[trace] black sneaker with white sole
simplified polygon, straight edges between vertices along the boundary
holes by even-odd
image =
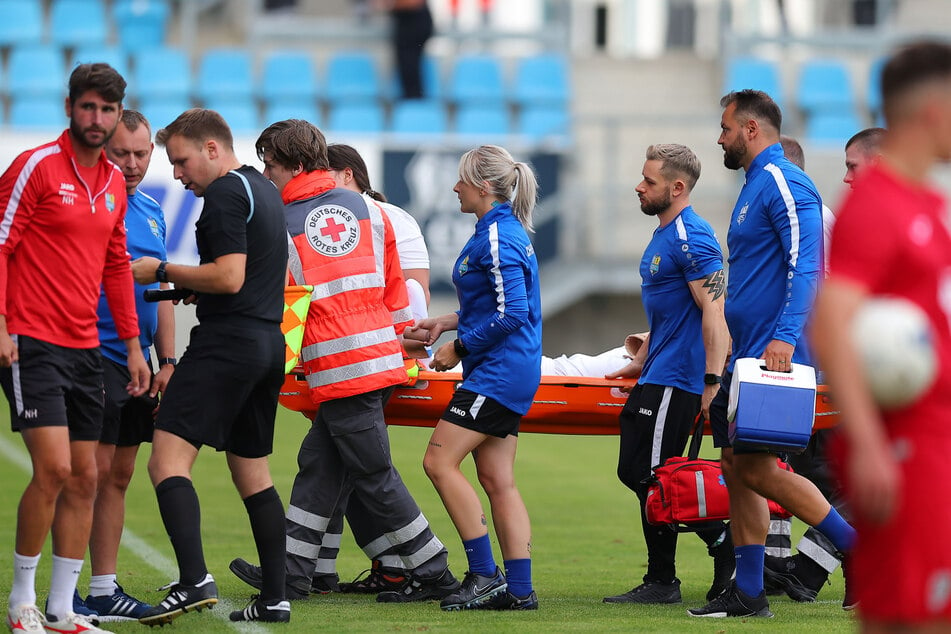
[[[253,621],[279,623],[286,623],[290,621],[291,606],[289,601],[285,600],[276,600],[268,602],[262,601],[256,594],[251,600],[247,607],[242,610],[232,611],[229,616],[230,621],[234,622],[245,621]]]
[[[381,592],[377,594],[376,602],[387,603],[393,603],[414,602],[444,599],[460,589],[460,583],[447,567],[437,578],[423,578],[412,574],[401,589]]]
[[[688,609],[688,615],[696,617],[716,618],[737,617],[755,617],[772,618],[773,614],[769,609],[769,603],[764,592],[757,597],[750,597],[739,589],[734,582],[728,589],[701,608]]]
[[[640,585],[625,593],[614,596],[604,597],[603,602],[608,603],[664,604],[674,604],[681,603],[682,599],[680,587],[681,583],[679,579],[674,579],[673,583],[664,583],[646,580]]]
[[[205,578],[196,585],[185,585],[178,582],[172,583],[169,587],[169,592],[165,599],[148,610],[139,618],[139,622],[151,626],[169,623],[186,612],[199,611],[204,608],[212,608],[218,601],[218,593],[214,578],[207,573]]]
[[[505,592],[500,593],[483,603],[476,606],[476,609],[500,610],[537,610],[539,605],[537,596],[534,590],[524,597],[519,597],[506,590]]]
[[[497,567],[494,575],[488,576],[467,572],[458,590],[441,601],[440,606],[443,610],[452,610],[475,609],[496,596],[503,593],[507,590],[507,582],[501,570]]]

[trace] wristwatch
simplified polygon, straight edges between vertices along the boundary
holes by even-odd
[[[156,281],[163,283],[168,283],[168,278],[167,274],[166,269],[168,262],[166,261],[161,261],[157,268],[155,273]]]
[[[704,385],[719,385],[721,382],[721,376],[716,374],[710,373],[706,373],[704,376]]]
[[[463,344],[460,339],[456,338],[453,342],[454,351],[459,358],[463,358],[469,354],[469,352]]]
[[[177,362],[176,358],[172,357],[167,357],[158,359],[158,364],[160,368],[166,365],[170,365],[175,366]]]

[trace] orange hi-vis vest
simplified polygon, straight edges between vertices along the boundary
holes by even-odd
[[[400,265],[392,226],[379,206],[368,204],[362,196],[348,190],[334,188],[326,172],[317,171],[298,175],[288,183],[283,191],[288,229],[291,241],[289,267],[292,283],[312,285],[314,289],[304,333],[301,358],[313,403],[366,393],[405,382],[407,377],[398,335],[414,322]]]

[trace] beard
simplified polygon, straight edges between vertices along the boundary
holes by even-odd
[[[644,214],[648,216],[656,216],[670,208],[671,200],[670,191],[668,187],[663,197],[658,200],[652,201],[645,201],[641,203],[641,209]]]
[[[731,170],[739,170],[742,166],[742,161],[745,156],[748,148],[742,138],[738,138],[732,145],[724,147],[724,163],[725,167]]]
[[[89,128],[83,129],[75,121],[70,120],[70,131],[73,138],[79,143],[85,147],[94,149],[103,147],[111,137],[115,130],[108,131],[102,128]],[[102,139],[94,141],[87,137],[87,133],[91,131],[102,132]]]

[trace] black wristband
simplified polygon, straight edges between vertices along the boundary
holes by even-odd
[[[704,385],[719,385],[721,382],[721,376],[716,374],[710,373],[706,373],[704,376]]]
[[[158,361],[159,368],[160,368],[166,365],[170,365],[175,366],[177,362],[176,358],[172,357],[166,357],[164,358],[159,358]]]
[[[456,354],[460,359],[463,358],[469,354],[469,351],[465,347],[461,341],[461,340],[457,338],[453,342],[454,350]]]
[[[156,270],[155,275],[157,281],[161,283],[167,283],[169,282],[166,269],[168,262],[166,261],[161,261]]]

